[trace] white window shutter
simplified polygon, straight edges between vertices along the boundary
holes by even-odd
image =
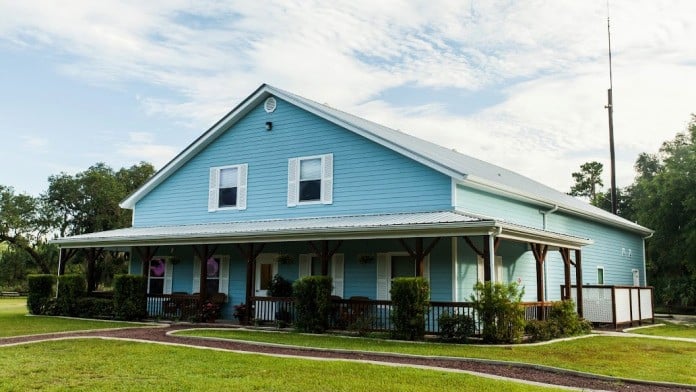
[[[300,254],[299,257],[299,273],[298,271],[299,278],[301,278],[312,275],[311,274],[311,263],[312,255],[308,254]]]
[[[503,283],[503,269],[502,256],[495,256],[495,264],[496,274],[495,279],[494,281],[498,283]]]
[[[237,208],[241,210],[245,210],[247,206],[247,182],[248,164],[243,164],[238,166],[238,175],[237,198]]]
[[[424,259],[424,269],[423,276],[429,283],[430,281],[430,260],[429,256],[426,256]]]
[[[173,274],[173,265],[171,261],[169,260],[165,260],[165,268],[164,281],[163,294],[171,294],[172,292]]]
[[[298,158],[290,158],[288,162],[288,179],[287,202],[287,207],[297,206],[299,199],[299,183],[298,178],[299,166],[299,162]]]
[[[223,294],[228,295],[229,281],[229,266],[230,262],[228,256],[223,256],[220,260],[219,282],[219,286],[218,291]]]
[[[477,256],[477,272],[478,282],[484,282],[485,277],[484,270],[484,262],[483,257],[479,256]]]
[[[218,187],[219,183],[219,168],[210,168],[209,185],[208,210],[209,212],[216,211],[219,205],[219,191]]]
[[[379,300],[390,300],[391,272],[390,259],[388,254],[382,253],[377,253],[376,258],[376,284],[377,288],[376,299]]]
[[[197,257],[194,258],[193,267],[193,272],[192,289],[191,293],[196,293],[200,292],[200,281],[201,263],[200,259]]]
[[[322,157],[323,170],[322,171],[322,179],[321,200],[323,204],[332,204],[333,198],[333,154],[327,154]]]
[[[332,273],[333,286],[332,295],[338,296],[342,298],[344,294],[344,255],[338,253],[333,255],[332,260]]]

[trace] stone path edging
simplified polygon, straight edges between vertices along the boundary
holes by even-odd
[[[229,341],[251,345],[270,347],[299,349],[299,350],[342,353],[364,355],[369,355],[387,358],[391,357],[400,358],[433,359],[441,359],[453,361],[472,362],[504,366],[514,366],[552,372],[586,378],[603,380],[610,382],[625,382],[637,384],[670,387],[675,387],[696,390],[694,385],[616,377],[550,366],[511,361],[493,360],[478,358],[422,355],[373,351],[323,348],[280,344],[241,340],[210,337],[192,336],[184,336],[182,337],[218,341]],[[554,340],[553,342],[572,340],[579,338],[595,337],[605,335],[602,333],[597,334],[587,335],[579,337],[567,338]],[[176,332],[196,330],[200,328],[191,328],[178,330],[168,331],[166,334],[170,336],[177,336]],[[202,328],[208,330],[226,330],[229,328]],[[633,334],[639,337],[647,336],[645,335]],[[550,342],[542,342],[547,344]],[[509,345],[501,345],[504,347]]]

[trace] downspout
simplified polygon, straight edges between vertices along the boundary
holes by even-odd
[[[62,263],[62,248],[59,248],[59,258],[57,275],[56,286],[56,292],[55,297],[57,300],[58,296],[59,285],[60,279],[59,281]]]
[[[555,213],[559,209],[559,205],[554,205],[553,208],[547,211],[539,211],[542,215],[542,228],[545,232],[547,228],[547,215]],[[544,279],[544,284],[545,288],[544,293],[544,301],[548,301],[548,289],[547,291],[548,285],[548,267],[546,262],[543,263]]]
[[[493,226],[494,231],[489,232],[489,256],[490,254],[489,266],[491,273],[491,283],[494,284],[496,280],[495,261],[495,238],[499,236],[502,232],[502,226]]]
[[[645,242],[646,240],[651,238],[654,234],[654,232],[653,232],[649,234],[649,235],[642,238],[643,256],[643,268],[644,286],[648,286],[647,279],[647,275],[646,264],[647,256]]]

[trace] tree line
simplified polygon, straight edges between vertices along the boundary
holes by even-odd
[[[648,283],[655,286],[657,302],[670,307],[688,307],[696,305],[696,115],[692,115],[685,131],[678,133],[674,139],[664,142],[657,153],[641,153],[634,164],[636,176],[632,184],[624,188],[617,189],[617,215],[638,223],[655,231],[654,235],[646,241]],[[611,212],[611,190],[602,191],[603,185],[601,178],[603,166],[600,162],[588,162],[581,165],[579,172],[572,173],[575,183],[571,188],[569,195],[584,197],[593,205]]]
[[[17,193],[12,187],[0,185],[0,286],[3,290],[24,291],[27,274],[32,272],[48,274],[57,272],[59,251],[57,246],[47,243],[53,238],[115,229],[131,226],[131,211],[119,208],[119,202],[136,189],[155,173],[154,167],[149,163],[141,162],[130,167],[114,170],[103,163],[97,163],[84,171],[73,175],[62,173],[48,177],[48,189],[38,196]],[[106,252],[99,260],[98,266],[101,270],[124,269],[124,264],[114,252]],[[73,269],[80,269],[84,256],[78,252],[69,260]]]

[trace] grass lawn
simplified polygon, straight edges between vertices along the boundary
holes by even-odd
[[[52,317],[34,316],[26,316],[28,313],[26,306],[26,298],[18,297],[0,298],[0,338],[5,337],[36,334],[58,332],[81,330],[113,328],[128,326],[134,326],[134,324],[130,323],[98,321],[94,320],[77,320]]]
[[[630,333],[642,334],[645,335],[674,337],[689,338],[696,339],[696,324],[679,324],[667,322],[663,322],[662,326],[643,328],[631,330]]]
[[[387,352],[393,352],[422,355],[463,357],[513,361],[545,365],[611,376],[646,380],[696,384],[696,343],[675,342],[651,339],[611,337],[593,337],[538,346],[488,347],[464,345],[430,343],[426,344],[359,338],[350,338],[322,335],[308,335],[293,333],[279,333],[233,330],[191,330],[179,332],[184,335],[214,337],[296,345],[301,346]]]
[[[545,390],[540,387],[488,379],[462,374],[407,368],[395,368],[376,365],[334,361],[315,361],[240,354],[154,344],[84,339],[78,340],[47,342],[13,347],[0,347],[0,390],[92,390],[205,391],[209,390],[274,391],[421,391],[444,390],[479,391],[526,391]]]

